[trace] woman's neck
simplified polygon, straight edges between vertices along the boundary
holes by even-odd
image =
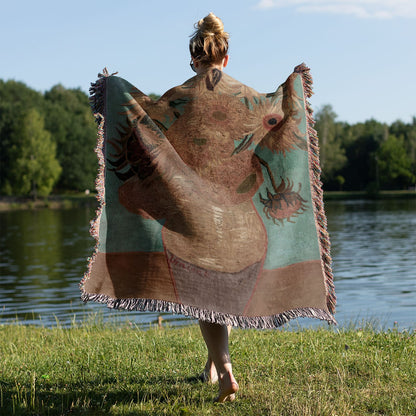
[[[223,66],[222,63],[220,64],[213,64],[205,65],[199,64],[195,69],[195,70],[198,75],[213,69],[217,69],[221,71],[223,70]]]

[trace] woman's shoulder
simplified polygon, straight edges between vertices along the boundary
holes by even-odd
[[[263,95],[253,88],[225,73],[224,74],[224,83],[225,83],[230,87],[236,91],[239,91],[240,95],[245,97],[254,96],[258,96]]]
[[[183,83],[168,90],[160,99],[169,99],[173,97],[195,97],[209,95],[217,93],[230,95],[238,97],[248,97],[264,95],[254,89],[237,80],[223,71],[215,68],[188,79]]]

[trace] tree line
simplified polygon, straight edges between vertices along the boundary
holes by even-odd
[[[21,82],[0,80],[0,195],[17,195],[48,196],[51,192],[58,193],[93,189],[97,170],[97,160],[94,151],[96,143],[96,126],[89,106],[88,95],[79,89],[68,89],[58,84],[42,94]],[[330,105],[325,105],[315,113],[316,127],[321,145],[322,180],[325,190],[366,190],[372,192],[387,189],[405,189],[414,185],[416,178],[416,117],[409,123],[397,121],[389,125],[372,119],[361,123],[353,124],[337,121],[337,116]],[[159,98],[154,94],[150,94],[153,99]]]
[[[44,93],[37,92],[21,82],[0,80],[0,195],[19,195],[46,196],[52,192],[81,191],[94,188],[94,183],[97,170],[97,159],[94,151],[96,140],[96,127],[89,105],[88,95],[78,89],[67,89],[58,84]]]
[[[333,109],[330,105],[324,105],[315,115],[316,122],[315,126],[320,140],[320,154],[324,189],[329,190],[367,191],[373,193],[382,190],[394,190],[407,189],[415,186],[416,174],[416,116],[408,123],[398,120],[390,124],[379,122],[373,119],[354,124],[337,121],[337,116]]]

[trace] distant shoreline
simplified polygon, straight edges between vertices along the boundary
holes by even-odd
[[[81,194],[70,194],[52,195],[34,200],[30,197],[12,196],[0,196],[0,212],[20,210],[48,209],[67,209],[85,206],[98,206],[98,202],[96,198],[96,194],[91,193],[87,195],[83,193]],[[400,190],[398,191],[384,191],[374,194],[370,194],[364,191],[329,191],[324,193],[324,201],[363,199],[373,200],[390,199],[416,199],[416,191],[410,191]]]
[[[51,195],[47,197],[40,197],[35,200],[29,197],[15,196],[0,196],[0,212],[20,210],[28,210],[43,209],[47,208],[52,209],[67,209],[85,206],[98,206],[98,202],[96,198],[96,194],[91,193],[87,195],[83,193],[81,194],[71,194]]]
[[[416,191],[406,190],[397,190],[395,191],[381,191],[377,193],[371,193],[364,191],[330,191],[324,192],[324,201],[337,200],[341,200],[364,199],[371,200],[394,199],[416,199]]]

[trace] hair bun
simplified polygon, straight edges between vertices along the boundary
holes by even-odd
[[[190,54],[193,58],[197,58],[203,64],[221,63],[228,51],[228,44],[229,34],[224,31],[224,26],[222,20],[211,12],[210,14],[197,22],[194,26],[196,30],[191,37],[189,45]]]
[[[228,39],[228,34],[224,32],[224,26],[222,20],[215,15],[211,11],[211,13],[202,19],[198,20],[197,27],[198,31],[204,36],[210,36],[221,35],[225,34]]]

